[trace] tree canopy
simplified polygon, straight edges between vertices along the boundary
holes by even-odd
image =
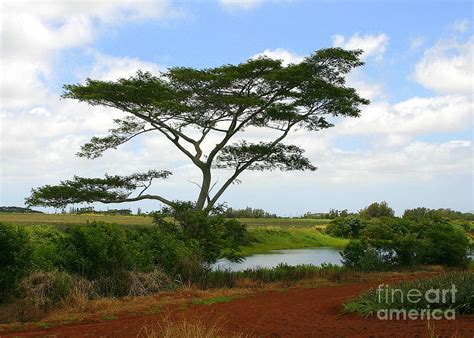
[[[127,117],[114,120],[116,127],[110,130],[108,135],[93,138],[83,146],[77,155],[91,159],[102,156],[103,152],[117,147],[142,134],[159,133],[191,161],[202,172],[202,181],[198,183],[199,191],[194,207],[199,210],[208,210],[213,207],[224,192],[246,170],[316,170],[299,146],[281,143],[292,131],[301,127],[310,132],[332,127],[331,117],[359,117],[361,105],[369,104],[368,100],[360,97],[354,88],[346,86],[346,75],[354,68],[363,65],[360,59],[361,51],[330,48],[317,51],[297,64],[284,65],[282,61],[264,57],[248,60],[244,63],[205,69],[182,67],[171,68],[157,75],[139,71],[134,76],[113,81],[86,80],[84,84],[65,85],[63,98],[79,100],[94,105],[111,107],[127,113]],[[172,206],[174,202],[158,195],[144,194],[154,179],[166,179],[172,172],[151,170],[147,173],[127,176],[107,176],[103,178],[87,178],[75,177],[56,186],[47,185],[33,190],[26,202],[30,205],[61,207],[71,203],[94,202],[112,203],[154,199]],[[274,136],[270,139],[256,143],[249,141],[244,132],[251,128],[271,130]],[[215,169],[225,169],[231,172],[223,183],[213,181]]]

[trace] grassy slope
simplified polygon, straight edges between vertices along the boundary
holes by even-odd
[[[277,227],[255,228],[249,228],[250,235],[253,241],[249,246],[242,247],[242,255],[249,255],[257,253],[262,253],[277,249],[294,249],[312,247],[320,247],[324,246],[337,247],[344,247],[349,241],[345,239],[335,238],[322,233],[316,228],[303,228],[293,227],[285,228]]]

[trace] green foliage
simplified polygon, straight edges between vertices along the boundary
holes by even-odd
[[[384,201],[380,203],[375,202],[371,204],[367,207],[361,210],[359,213],[362,218],[368,219],[380,217],[393,217],[394,215],[394,211],[393,209],[389,207],[387,202]]]
[[[162,171],[150,170],[145,173],[138,173],[127,176],[109,175],[105,174],[105,178],[85,178],[76,176],[71,180],[62,181],[59,185],[54,186],[48,185],[32,190],[31,196],[26,199],[26,205],[47,206],[58,208],[63,208],[70,204],[80,203],[103,202],[107,203],[114,202],[122,202],[128,198],[132,192],[139,188],[145,189],[151,184],[152,179],[165,179],[172,174],[168,171]]]
[[[347,217],[338,217],[332,220],[326,228],[326,233],[332,236],[346,238],[358,238],[361,232],[366,226],[368,222],[362,219],[352,216]]]
[[[0,302],[4,302],[8,297],[11,291],[15,286],[19,279],[26,275],[31,267],[32,245],[27,233],[22,227],[18,226],[7,225],[0,223]]]
[[[282,171],[299,170],[303,171],[306,170],[314,171],[317,169],[310,163],[309,159],[303,156],[304,150],[296,146],[292,145],[275,144],[262,142],[257,144],[241,141],[235,144],[226,146],[220,153],[216,159],[215,168],[223,169],[230,168],[238,168],[243,163],[249,163],[246,170],[258,170],[258,171],[278,169]],[[258,160],[251,161],[254,158],[258,158]]]
[[[345,303],[344,307],[347,312],[357,312],[364,316],[374,315],[378,310],[393,309],[419,310],[426,309],[440,309],[444,310],[451,309],[455,309],[456,314],[474,314],[474,273],[470,272],[453,272],[427,279],[403,282],[392,285],[388,289],[382,289],[381,293],[377,288],[373,288],[365,292],[355,299]],[[423,296],[428,290],[437,290],[450,289],[454,284],[457,290],[453,301],[450,292],[446,298],[446,302],[442,302],[442,297],[440,297],[441,302],[428,302],[426,297],[422,296],[419,302],[410,302],[405,298],[410,290],[419,290]],[[392,290],[396,290],[396,296],[392,297]],[[404,297],[400,297],[401,293]]]
[[[365,271],[383,270],[388,267],[389,262],[385,262],[380,252],[375,248],[369,244],[367,240],[354,240],[349,242],[347,246],[341,253],[343,265],[347,267],[359,269]]]

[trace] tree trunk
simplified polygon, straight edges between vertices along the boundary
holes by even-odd
[[[207,167],[202,170],[203,174],[203,179],[202,181],[200,193],[196,203],[196,210],[203,210],[207,200],[209,196],[209,191],[211,183],[211,172],[210,167]]]

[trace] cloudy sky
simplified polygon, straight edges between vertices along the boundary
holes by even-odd
[[[22,205],[31,188],[46,184],[55,184],[74,175],[96,177],[105,174],[124,174],[151,169],[168,169],[175,173],[169,181],[155,184],[153,190],[171,199],[194,200],[198,189],[190,182],[197,174],[185,159],[159,136],[146,136],[94,160],[74,157],[79,147],[93,136],[105,134],[120,113],[59,98],[63,84],[81,82],[88,77],[109,80],[132,75],[138,68],[156,73],[171,66],[209,67],[241,62],[262,53],[289,62],[297,62],[317,49],[334,46],[364,50],[363,58],[366,65],[349,76],[349,83],[373,102],[363,110],[361,118],[340,120],[335,128],[315,133],[298,132],[288,141],[306,148],[306,154],[319,169],[315,172],[250,172],[243,175],[241,185],[231,187],[222,199],[234,207],[259,207],[283,215],[298,215],[306,211],[326,211],[330,208],[357,210],[372,202],[385,200],[400,213],[405,209],[419,206],[444,207],[467,211],[473,210],[473,154],[472,150],[474,41],[471,2],[390,1],[286,0],[213,0],[191,2],[94,0],[90,1],[1,1],[1,105],[0,110],[1,140],[0,205]],[[146,210],[158,209],[154,201],[124,206]]]

